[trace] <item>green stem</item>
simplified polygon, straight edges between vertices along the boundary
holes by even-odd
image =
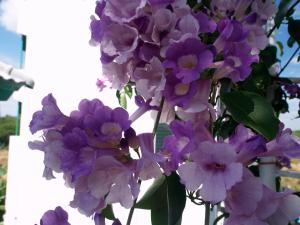
[[[204,225],[209,225],[210,223],[210,204],[211,203],[207,202],[205,204],[205,221]]]
[[[300,45],[291,56],[287,62],[281,70],[278,75],[279,76],[287,67],[295,56],[300,49]]]
[[[153,130],[153,134],[155,135],[157,130],[160,119],[162,112],[164,102],[164,98],[163,97],[160,103],[160,107],[157,115],[156,118]],[[128,216],[127,220],[126,225],[130,225],[132,220],[133,215],[135,208],[135,204],[136,206],[137,199],[135,199],[133,205],[130,210]],[[141,180],[138,181],[139,185],[141,184]]]
[[[135,208],[136,203],[137,201],[137,197],[134,201],[133,205],[130,210],[128,216],[127,220],[126,225],[130,225],[132,220],[133,215]],[[139,180],[138,182],[139,186],[141,184],[141,180]]]
[[[218,222],[227,216],[229,215],[226,213],[225,213],[221,215],[216,218],[213,224],[213,225],[217,225]]]
[[[155,137],[156,133],[158,126],[161,116],[163,108],[164,102],[164,98],[162,98],[160,104],[158,114],[157,114],[153,129],[153,132],[154,135]]]

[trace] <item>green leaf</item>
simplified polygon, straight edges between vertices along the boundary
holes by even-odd
[[[296,1],[294,0],[281,0],[281,1],[278,7],[278,11],[276,15],[274,21],[275,19],[275,24],[277,28],[279,28],[282,22],[286,16],[289,10],[289,7]]]
[[[277,55],[277,48],[275,46],[271,45],[270,45],[268,46],[264,49],[264,50],[260,52],[260,59],[264,62],[268,69],[270,67],[275,63],[278,62]]]
[[[165,185],[165,180],[166,180],[165,176],[162,176],[154,181],[154,182],[141,199],[136,203],[135,208],[146,209],[150,209],[155,208],[155,207],[157,204],[157,199],[160,197],[161,191],[162,186]]]
[[[187,0],[187,4],[192,8],[195,7],[196,3],[197,5],[197,0]]]
[[[156,148],[155,148],[157,152],[161,147],[162,147],[164,138],[169,135],[172,134],[172,133],[168,125],[164,123],[160,123],[162,124],[159,124],[157,129],[156,136]]]
[[[265,64],[266,63],[261,62],[261,63],[252,65],[252,71],[250,76],[244,81],[240,83],[241,88],[244,90],[245,90],[259,94],[263,96],[267,93],[266,92],[267,88],[271,85],[272,81],[272,79],[269,73],[268,68]]]
[[[293,37],[289,37],[288,41],[287,42],[288,47],[292,48],[295,42],[296,42],[294,38]]]
[[[299,46],[300,44],[300,20],[295,20],[291,18],[290,17],[288,24],[288,31],[290,35],[293,39],[294,40],[298,43]]]
[[[274,139],[277,134],[279,127],[279,120],[275,116],[273,109],[270,103],[263,97],[254,93],[243,91],[235,91],[229,93],[223,94],[221,97],[222,102],[226,105],[228,110],[231,114],[234,120],[235,120],[239,123],[242,123],[249,127],[253,129],[265,137],[270,140]]]
[[[280,51],[280,56],[283,56],[284,52],[284,47],[282,43],[283,42],[277,41],[276,43]]]
[[[132,85],[126,85],[124,88],[124,90],[127,96],[131,99],[133,94],[133,90],[131,86]]]
[[[106,208],[101,211],[103,212],[101,212],[104,217],[110,220],[114,220],[116,219],[114,215],[113,209],[111,205],[107,205],[107,206]]]
[[[185,188],[180,182],[180,177],[175,173],[173,173],[169,176],[165,176],[156,180],[139,202],[136,204],[136,208],[149,209],[151,210],[151,217],[152,225],[180,225],[183,211],[184,210],[186,201]]]

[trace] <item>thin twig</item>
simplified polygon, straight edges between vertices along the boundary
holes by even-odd
[[[280,71],[278,74],[278,76],[284,71],[295,56],[300,49],[300,45],[291,56],[287,62],[284,66]]]
[[[157,114],[153,130],[153,134],[155,135],[157,130],[160,119],[162,112],[164,102],[164,98],[162,98],[160,105],[160,107],[158,111],[158,114]],[[126,225],[130,225],[131,223],[131,222],[135,208],[136,203],[137,201],[137,197],[134,201],[133,205],[130,210],[128,216],[127,220]],[[139,185],[141,184],[141,180],[138,181]]]
[[[205,204],[205,221],[204,225],[209,225],[210,223],[210,204],[211,203],[207,202]]]
[[[269,38],[277,27],[277,24],[274,24],[274,25],[267,35],[268,39]],[[286,11],[288,12],[293,9],[293,8],[297,6],[298,3],[300,3],[300,0],[298,0]]]
[[[127,220],[126,225],[130,225],[131,223],[131,222],[135,208],[136,203],[137,201],[137,197],[134,201],[133,205],[130,210],[128,216]],[[139,180],[138,182],[139,186],[141,184],[141,180]]]
[[[158,126],[161,116],[163,108],[164,102],[164,96],[161,100],[157,116],[156,117],[155,123],[153,129],[153,134],[155,137],[156,133]]]

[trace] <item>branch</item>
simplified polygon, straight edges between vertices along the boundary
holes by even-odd
[[[275,24],[272,28],[267,35],[268,39],[270,37],[276,28],[277,26],[277,24]],[[286,11],[288,12],[293,9],[293,8],[297,6],[298,3],[300,3],[300,0],[298,0]]]
[[[280,71],[278,74],[278,76],[285,70],[295,56],[300,49],[300,46],[298,46],[298,47],[295,51],[291,56],[287,62],[284,66]]]

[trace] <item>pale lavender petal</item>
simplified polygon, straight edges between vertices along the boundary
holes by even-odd
[[[185,186],[188,189],[192,191],[194,191],[198,189],[201,183],[201,180],[199,179],[199,175],[202,171],[198,169],[196,163],[189,162],[179,166],[178,171],[181,181]]]

